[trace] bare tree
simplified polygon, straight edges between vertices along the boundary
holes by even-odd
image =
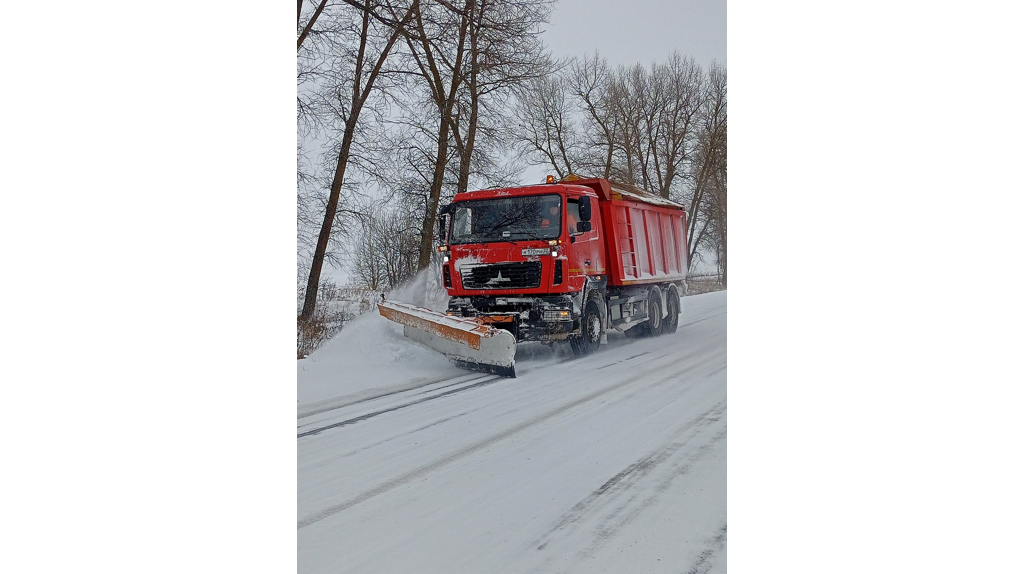
[[[704,79],[704,75],[699,65],[691,58],[684,58],[677,52],[672,52],[665,65],[654,67],[662,87],[664,106],[659,115],[660,130],[657,137],[651,139],[657,161],[658,188],[663,197],[669,198],[671,191],[675,189],[678,178],[685,177],[686,164],[691,160],[694,136],[694,123],[705,97],[701,86]]]
[[[550,167],[560,179],[571,173],[578,173],[585,164],[583,158],[585,151],[575,119],[575,114],[567,92],[566,81],[559,75],[533,79],[518,90],[518,100],[512,114],[510,129],[522,152],[531,156]]]
[[[297,50],[301,48],[303,43],[308,36],[313,27],[327,5],[328,0],[321,0],[305,25],[301,29],[297,41]],[[298,0],[297,22],[297,26],[299,26],[301,22],[302,9],[303,5],[303,0]]]
[[[360,114],[374,88],[375,83],[393,46],[414,14],[418,12],[419,0],[413,0],[402,18],[387,34],[374,59],[368,53],[371,43],[371,13],[374,3],[370,0],[366,0],[361,15],[358,39],[358,47],[354,60],[353,74],[349,83],[350,97],[342,98],[342,90],[338,94],[342,104],[340,111],[344,126],[323,221],[311,263],[300,320],[311,318],[315,309],[320,276],[339,203],[340,195]]]
[[[619,93],[614,106],[621,128],[620,140],[625,157],[625,175],[629,182],[659,193],[662,197],[669,198],[678,190],[678,177],[684,170],[693,147],[693,122],[703,97],[701,69],[692,58],[684,58],[674,52],[665,64],[653,63],[649,70],[637,65],[630,68],[619,68],[612,81],[612,93]]]
[[[699,150],[702,167],[699,184],[703,187],[708,198],[709,210],[714,230],[713,241],[717,265],[722,284],[727,286],[727,116],[727,92],[726,71],[724,67],[713,63],[709,71],[707,83],[708,96],[701,119],[701,133]]]
[[[437,126],[436,144],[430,185],[427,193],[421,230],[418,263],[418,269],[424,269],[429,266],[432,254],[433,233],[446,170],[448,166],[452,118],[458,91],[464,79],[463,63],[466,56],[468,40],[468,30],[471,17],[472,0],[467,0],[459,7],[441,3],[421,6],[415,11],[412,29],[406,36],[406,43],[418,74],[426,84],[430,101],[435,105]]]
[[[416,272],[418,228],[414,225],[416,218],[410,216],[409,209],[399,202],[386,205],[371,205],[366,208],[362,220],[361,231],[354,246],[350,268],[357,285],[375,292],[388,291],[405,281]]]
[[[693,180],[693,190],[690,201],[691,212],[699,212],[702,217],[692,217],[689,224],[690,248],[692,255],[698,248],[707,247],[716,253],[718,264],[725,279],[726,245],[726,151],[727,106],[726,71],[723,66],[712,64],[704,84],[705,96],[699,113],[697,143],[694,160],[691,164],[691,176]]]
[[[469,44],[464,82],[451,121],[458,166],[457,193],[467,191],[475,157],[479,157],[476,144],[481,131],[494,138],[500,131],[501,118],[507,107],[507,95],[524,82],[544,77],[553,70],[540,38],[539,22],[548,21],[552,0],[475,0],[470,10],[468,34]]]
[[[302,16],[303,0],[298,0],[297,26],[300,30],[297,42],[297,50],[301,49],[304,42],[309,35],[314,32],[314,26],[328,4],[328,0],[321,0],[316,6],[313,13],[306,22],[302,25]],[[389,16],[378,11],[375,6],[368,1],[364,3],[357,0],[340,0],[344,3],[354,8],[361,13],[367,12],[375,20],[387,27],[392,29],[400,26],[400,20]]]
[[[621,148],[619,141],[622,128],[620,120],[613,111],[617,107],[616,98],[622,97],[622,93],[616,90],[611,81],[611,72],[606,61],[601,59],[596,52],[593,57],[588,56],[572,60],[568,70],[567,83],[579,109],[582,113],[581,128],[585,139],[581,144],[585,151],[582,161],[582,171],[590,175],[598,175],[611,179],[616,150]]]

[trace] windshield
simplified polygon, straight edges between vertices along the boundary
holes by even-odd
[[[536,239],[557,239],[561,233],[561,199],[559,195],[537,195],[466,201],[455,204],[450,242],[454,244],[479,243]]]

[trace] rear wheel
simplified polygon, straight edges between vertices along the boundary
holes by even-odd
[[[578,336],[571,336],[569,339],[572,349],[577,356],[585,356],[590,354],[596,350],[600,343],[602,332],[602,324],[600,310],[595,301],[589,301],[586,306],[585,310],[581,323],[581,334]]]
[[[671,334],[676,332],[678,326],[680,307],[680,301],[678,293],[676,289],[670,288],[666,296],[666,303],[667,315],[664,321],[664,333]]]
[[[650,292],[648,298],[648,321],[634,328],[640,330],[639,335],[644,336],[655,337],[661,335],[664,327],[661,314],[662,307],[661,304],[661,295],[659,287],[653,287]]]

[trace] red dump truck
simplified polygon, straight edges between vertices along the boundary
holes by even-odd
[[[636,188],[600,179],[569,178],[526,187],[483,190],[459,194],[441,212],[442,281],[450,296],[447,312],[442,314],[396,302],[381,302],[380,313],[407,326],[405,334],[438,349],[464,366],[514,376],[515,343],[526,341],[568,341],[577,355],[588,355],[605,341],[608,329],[616,329],[630,336],[655,336],[676,331],[687,267],[686,218],[684,206]]]

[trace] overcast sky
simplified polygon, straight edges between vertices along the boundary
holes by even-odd
[[[647,66],[653,61],[662,61],[675,49],[683,55],[691,55],[705,68],[711,61],[726,62],[726,0],[640,0],[632,2],[617,0],[558,0],[555,5],[550,24],[546,26],[544,40],[556,57],[575,56],[592,53],[596,50],[613,65],[641,63]]]

